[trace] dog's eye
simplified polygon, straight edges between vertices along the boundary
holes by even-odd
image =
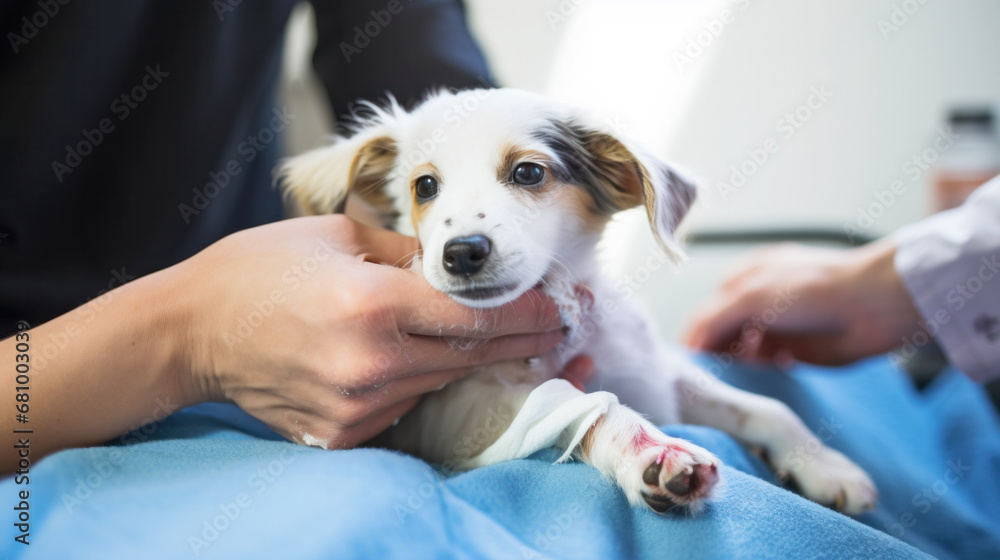
[[[544,177],[544,170],[540,165],[533,163],[520,163],[514,170],[512,177],[512,182],[523,185],[534,185],[539,183]]]
[[[418,200],[425,201],[430,199],[437,195],[438,191],[438,182],[434,177],[426,175],[418,178],[415,185],[415,190]]]

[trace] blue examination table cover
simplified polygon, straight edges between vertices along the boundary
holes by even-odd
[[[666,433],[691,440],[717,454],[725,463],[723,493],[699,515],[658,514],[628,505],[619,491],[590,467],[577,463],[552,464],[559,454],[549,449],[531,457],[465,473],[453,473],[398,452],[376,449],[329,451],[290,444],[231,405],[212,404],[189,408],[105,447],[63,451],[35,463],[30,470],[30,546],[16,542],[16,492],[26,488],[7,476],[0,482],[4,519],[0,558],[48,559],[259,558],[549,558],[597,559],[640,558],[866,558],[1000,559],[1000,424],[982,388],[955,371],[946,372],[920,392],[884,356],[835,370],[800,365],[789,374],[745,366],[711,367],[730,383],[787,401],[827,444],[846,453],[870,473],[882,496],[876,510],[852,519],[808,501],[778,486],[773,476],[758,459],[724,433],[698,426],[666,426]]]

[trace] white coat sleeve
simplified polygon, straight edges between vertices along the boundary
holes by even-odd
[[[924,320],[923,327],[937,340],[952,363],[972,378],[981,381],[1000,376],[1000,175],[977,189],[961,207],[946,211],[899,230],[894,237],[897,243],[895,267]]]

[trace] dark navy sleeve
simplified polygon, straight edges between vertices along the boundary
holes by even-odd
[[[341,118],[350,113],[350,109],[359,99],[382,100],[389,91],[405,106],[411,106],[425,96],[428,91],[441,87],[463,89],[495,86],[484,56],[470,33],[464,7],[459,0],[313,0],[317,25],[317,43],[313,59],[314,68],[325,86],[334,114]]]

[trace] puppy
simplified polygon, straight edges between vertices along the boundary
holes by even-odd
[[[600,274],[594,248],[612,214],[642,206],[664,253],[677,260],[682,254],[673,233],[695,197],[695,189],[670,167],[577,110],[528,92],[503,89],[436,93],[409,114],[393,102],[385,109],[370,104],[350,137],[336,137],[334,144],[285,161],[279,173],[285,189],[311,214],[343,211],[349,195],[382,226],[417,236],[423,255],[413,266],[434,288],[474,308],[499,307],[540,284],[558,303],[571,333],[564,347],[538,359],[510,361],[490,366],[428,395],[380,440],[392,447],[463,470],[527,456],[550,445],[593,466],[618,485],[632,504],[662,512],[679,505],[696,511],[710,496],[719,479],[720,461],[705,449],[662,433],[656,425],[683,422],[715,427],[750,445],[761,448],[778,474],[792,477],[806,497],[854,515],[874,506],[877,494],[868,476],[842,454],[822,445],[787,405],[730,387],[661,344],[636,302],[621,298]],[[568,358],[584,350],[596,362],[596,374],[589,388],[602,390],[588,394],[557,378]]]

